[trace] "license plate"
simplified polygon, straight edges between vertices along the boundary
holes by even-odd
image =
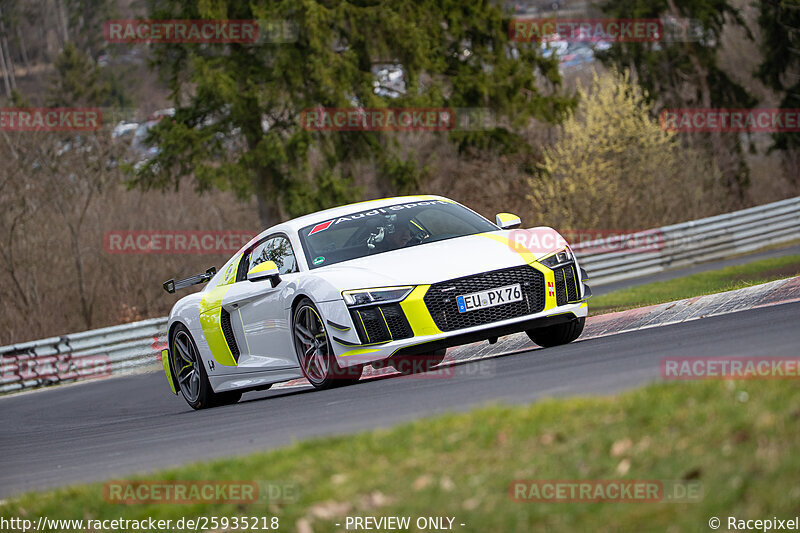
[[[457,301],[459,312],[463,313],[479,309],[488,308],[522,300],[522,294],[520,284],[515,284],[465,295],[457,296]]]

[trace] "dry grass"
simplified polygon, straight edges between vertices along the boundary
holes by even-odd
[[[127,190],[120,173],[106,163],[118,155],[118,149],[100,135],[83,137],[82,144],[60,154],[64,141],[52,133],[10,135],[0,140],[5,165],[0,174],[0,297],[3,302],[0,345],[109,325],[167,314],[176,297],[165,294],[159,285],[169,277],[191,275],[212,265],[221,266],[229,255],[121,255],[108,253],[104,246],[104,234],[110,230],[260,230],[254,205],[240,203],[229,193],[220,192],[199,196],[188,187],[166,193]]]

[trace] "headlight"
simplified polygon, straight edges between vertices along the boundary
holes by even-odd
[[[550,268],[554,268],[557,266],[570,262],[574,260],[574,256],[570,248],[568,246],[563,249],[545,258],[540,260],[540,263]]]
[[[384,303],[399,301],[403,299],[413,290],[413,286],[406,286],[402,287],[391,287],[372,289],[350,290],[342,292],[345,303],[350,307]]]

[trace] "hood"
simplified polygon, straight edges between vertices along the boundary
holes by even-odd
[[[524,246],[514,244],[514,230],[478,234],[410,247],[352,260],[313,270],[313,274],[326,280],[340,290],[386,286],[431,284],[472,274],[528,264],[543,257],[553,251],[529,250]]]

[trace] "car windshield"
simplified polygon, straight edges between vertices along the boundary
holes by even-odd
[[[498,230],[496,226],[463,206],[442,200],[427,200],[400,204],[358,212],[304,227],[298,232],[310,270],[316,268],[393,250],[485,232]]]

